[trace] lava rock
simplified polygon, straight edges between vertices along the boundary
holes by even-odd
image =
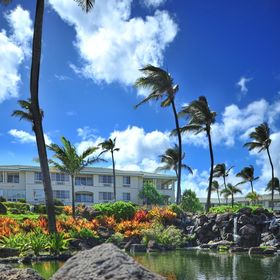
[[[274,255],[277,251],[278,250],[274,247],[253,247],[249,249],[249,253],[250,255],[252,254],[269,255]]]
[[[44,280],[39,274],[32,269],[29,268],[25,269],[21,269],[15,268],[11,267],[13,266],[0,264],[0,280]]]
[[[130,253],[135,254],[133,253],[141,252],[145,252],[147,251],[147,247],[145,245],[141,244],[132,244],[130,248]]]
[[[244,207],[240,209],[239,208],[238,213],[243,214],[250,216],[252,212],[252,209],[248,207]]]
[[[12,248],[0,248],[0,258],[5,258],[19,256],[19,250]]]

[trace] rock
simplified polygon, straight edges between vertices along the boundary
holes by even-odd
[[[201,226],[208,222],[208,217],[205,215],[201,215],[197,217],[196,222],[196,226]]]
[[[249,251],[249,248],[241,247],[234,247],[230,248],[229,252],[232,253],[247,252]]]
[[[0,264],[0,280],[44,280],[39,274],[32,269],[29,268],[25,269],[21,269],[13,268],[12,266]]]
[[[250,224],[247,224],[240,228],[239,233],[240,236],[239,245],[243,247],[255,247],[259,245],[260,243],[261,237],[261,233],[258,231],[257,230],[255,226]]]
[[[98,235],[102,238],[106,239],[110,237],[113,233],[114,235],[114,231],[102,226],[99,226],[97,230]]]
[[[164,280],[165,278],[151,272],[136,262],[129,256],[112,244],[108,243],[97,246],[90,250],[80,252],[67,261],[62,268],[61,268],[53,275],[52,280],[87,280],[91,279],[106,280],[142,280]]]
[[[162,249],[162,245],[161,247],[157,242],[153,240],[149,240],[148,244],[147,245],[147,252],[149,252],[160,251],[164,249],[163,247]]]
[[[130,251],[131,245],[134,244],[140,244],[141,242],[140,238],[135,236],[132,237],[128,240],[124,246],[125,251]]]
[[[130,253],[135,254],[133,253],[140,252],[145,252],[147,251],[147,247],[145,245],[141,244],[131,244],[130,251]]]
[[[5,258],[19,256],[19,250],[12,248],[0,248],[0,258]]]
[[[252,211],[252,209],[248,207],[244,207],[240,209],[239,208],[238,213],[248,215],[248,216],[251,215]]]
[[[223,214],[218,214],[216,217],[216,223],[219,224],[222,222],[227,221],[229,221],[230,217],[230,214],[229,213],[225,213]]]
[[[214,242],[210,242],[207,244],[211,247],[208,248],[213,249],[218,249],[219,246],[223,246],[230,247],[234,244],[232,242],[224,240],[220,240],[222,241]]]
[[[242,225],[241,226],[252,223],[252,219],[247,215],[246,214],[242,214],[238,219],[238,224]]]
[[[278,250],[274,247],[253,247],[249,249],[249,253],[250,255],[252,254],[269,255],[274,255],[277,251]]]

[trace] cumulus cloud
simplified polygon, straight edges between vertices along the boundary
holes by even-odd
[[[161,65],[163,61],[163,57],[165,49],[174,39],[178,31],[178,27],[167,11],[162,11],[156,10],[154,15],[143,18],[131,16],[132,0],[125,0],[121,1],[113,0],[96,1],[95,7],[91,13],[86,14],[78,7],[74,1],[60,0],[48,0],[53,8],[65,22],[74,27],[76,34],[76,39],[74,44],[82,60],[82,66],[77,66],[71,63],[71,68],[77,73],[94,80],[96,82],[103,82],[107,83],[118,82],[125,85],[132,85],[139,75],[139,68],[149,63],[156,65]],[[152,3],[157,1],[148,1]]]
[[[21,143],[25,144],[26,143],[35,143],[36,141],[35,135],[34,135],[22,130],[12,129],[7,132]],[[52,143],[52,142],[48,135],[44,134],[46,144],[48,145]]]
[[[2,29],[0,33],[0,62],[1,60],[0,69],[0,103],[7,99],[18,96],[18,90],[21,79],[19,72],[20,67],[24,61],[30,54],[30,44],[32,37],[32,23],[29,12],[21,8],[21,6],[17,6],[15,9],[5,14],[4,16],[8,23],[10,30],[6,30]]]
[[[145,6],[150,7],[156,8],[165,3],[167,1],[165,0],[144,0],[144,2]]]

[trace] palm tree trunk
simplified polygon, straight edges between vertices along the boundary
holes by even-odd
[[[269,147],[266,148],[269,159],[270,165],[271,165],[272,175],[272,211],[274,208],[274,168],[271,157],[269,149]]]
[[[219,191],[217,189],[217,193],[219,205],[220,205],[220,200]]]
[[[55,212],[53,198],[53,193],[52,189],[48,163],[48,161],[42,123],[42,117],[41,115],[38,97],[39,80],[40,70],[41,50],[42,30],[44,11],[44,0],[37,0],[35,17],[34,26],[33,43],[32,50],[32,61],[30,77],[31,108],[33,120],[33,129],[36,137],[36,141],[40,164],[41,169],[42,173],[46,204],[46,210],[48,218],[48,228],[50,233],[56,233],[56,225]]]
[[[178,140],[178,144],[179,158],[178,165],[177,184],[177,192],[176,203],[179,204],[181,203],[181,178],[182,160],[182,139],[181,134],[178,117],[174,100],[174,98],[171,102],[174,116],[175,120],[177,134]]]
[[[234,198],[233,193],[231,194],[232,198],[232,209],[234,205]]]
[[[209,145],[210,156],[211,164],[210,173],[209,182],[208,191],[206,207],[206,212],[208,212],[210,208],[211,200],[211,195],[212,183],[213,177],[214,161],[214,157],[212,144],[211,137],[210,129],[207,130],[207,134]]]
[[[251,180],[250,182],[252,194],[254,191],[253,184]]]
[[[224,185],[224,189],[226,189],[226,180],[224,175],[223,177]],[[226,204],[228,204],[228,197],[225,197],[226,200]]]
[[[114,201],[116,201],[116,180],[115,167],[115,163],[113,151],[111,151],[112,158],[113,170],[113,191]]]
[[[72,175],[71,174],[71,179],[72,195],[72,215],[75,220],[75,191],[74,180],[76,178]]]

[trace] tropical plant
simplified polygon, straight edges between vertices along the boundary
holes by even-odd
[[[193,212],[193,213],[204,210],[202,205],[197,197],[195,192],[189,189],[188,189],[186,190],[185,190],[182,197],[182,201],[180,205],[183,210],[187,212]]]
[[[35,229],[33,233],[28,234],[28,241],[30,248],[30,250],[31,248],[36,256],[37,256],[43,251],[47,249],[48,237],[46,234],[42,233],[39,229]]]
[[[253,191],[251,192],[250,192],[246,195],[246,199],[247,199],[252,203],[250,204],[254,205],[260,200],[261,196],[255,192]]]
[[[280,194],[280,188],[279,181],[278,177],[274,177],[274,181],[273,183],[272,178],[268,183],[266,189],[266,191],[268,191],[272,192],[272,188],[274,191],[278,191]]]
[[[249,182],[250,182],[251,189],[251,193],[255,193],[254,190],[253,186],[253,182],[259,179],[259,177],[254,177],[254,168],[251,164],[249,167],[244,167],[240,172],[236,174],[236,177],[239,177],[243,179],[239,184],[243,184]]]
[[[228,177],[231,169],[234,167],[232,165],[231,167],[227,169],[225,164],[223,163],[221,164],[217,164],[214,168],[213,173],[213,177],[217,177],[217,178],[221,177],[223,178],[224,188],[226,188],[226,177]]]
[[[81,170],[99,160],[99,158],[88,158],[99,148],[95,147],[90,147],[85,150],[79,155],[75,146],[68,140],[62,136],[61,138],[62,146],[53,143],[48,146],[49,150],[50,150],[54,153],[53,157],[60,161],[59,162],[52,160],[48,161],[58,170],[63,173],[67,174],[71,177],[72,195],[72,214],[75,219],[75,177],[79,174]]]
[[[147,182],[145,183],[144,184],[143,188],[139,193],[139,198],[142,199],[143,199],[143,203],[148,205],[153,204],[159,204],[159,205],[163,204],[164,200],[163,201],[163,196],[160,194],[152,183]]]
[[[181,179],[182,157],[182,141],[179,122],[175,102],[175,96],[179,89],[179,86],[173,83],[173,78],[169,73],[162,69],[158,67],[152,65],[148,65],[139,70],[145,75],[136,80],[135,85],[138,88],[147,88],[151,90],[150,94],[134,107],[137,107],[149,101],[155,100],[156,101],[161,100],[161,107],[168,107],[171,105],[175,121],[176,129],[178,140],[178,168],[177,192],[176,201],[178,205],[181,201]]]
[[[181,128],[181,132],[194,132],[196,135],[202,132],[206,132],[208,140],[210,155],[210,173],[208,191],[206,206],[206,212],[208,212],[210,207],[211,199],[211,190],[213,177],[214,163],[214,157],[211,136],[211,126],[215,121],[216,116],[216,112],[210,110],[206,97],[200,96],[197,100],[193,101],[188,105],[182,108],[182,109],[179,113],[179,117],[186,116],[188,119],[188,124]]]
[[[50,253],[54,255],[58,255],[63,251],[67,250],[68,248],[69,243],[70,239],[66,237],[64,233],[56,233],[50,235],[47,242],[47,247],[50,251]]]
[[[214,180],[213,180],[212,184],[212,188],[211,190],[212,192],[216,192],[218,198],[219,206],[220,204],[220,194],[219,194],[220,192],[219,185],[218,181]]]
[[[178,181],[178,167],[180,155],[179,154],[179,148],[177,144],[175,144],[173,148],[168,148],[165,152],[164,154],[160,155],[160,160],[163,165],[158,167],[156,170],[157,171],[166,171],[171,170],[175,171],[177,179]],[[183,169],[187,169],[189,173],[193,174],[192,168],[182,162],[181,167]],[[183,153],[181,159],[183,160],[185,156],[185,153]]]
[[[233,185],[230,183],[228,183],[226,189],[223,189],[221,192],[224,196],[228,198],[229,197],[231,197],[231,204],[233,208],[234,205],[234,195],[238,193],[242,194],[242,191],[236,186],[239,184]]]
[[[42,32],[44,12],[45,0],[37,0],[36,4],[36,8],[34,24],[33,40],[32,49],[32,59],[30,75],[30,95],[31,99],[29,110],[30,116],[32,117],[33,129],[36,139],[37,147],[41,169],[42,173],[46,204],[48,219],[48,227],[50,233],[56,233],[56,225],[55,212],[53,202],[53,196],[50,176],[45,142],[42,121],[42,111],[39,104],[39,81],[40,73],[41,51]],[[75,0],[87,13],[93,8],[94,0]],[[0,3],[8,4],[12,0],[0,0]]]
[[[272,141],[270,138],[270,129],[267,123],[265,122],[254,129],[256,130],[252,132],[248,135],[253,141],[245,143],[243,147],[248,147],[249,151],[257,149],[259,153],[260,152],[263,152],[261,151],[266,150],[269,160],[271,167],[272,176],[271,178],[272,182],[271,191],[271,195],[272,211],[274,208],[274,190],[275,192],[274,180],[275,176],[274,175],[274,168],[273,163],[271,157],[269,148]]]
[[[0,247],[7,248],[13,248],[18,250],[21,255],[23,254],[30,248],[28,240],[29,239],[27,235],[24,233],[18,233],[18,234],[7,236],[9,237],[3,236],[1,237],[0,242]]]
[[[100,145],[103,151],[100,154],[100,155],[104,153],[109,152],[111,153],[111,157],[113,168],[113,191],[114,201],[116,201],[116,180],[115,165],[114,152],[116,152],[120,150],[119,148],[116,148],[116,138],[113,139],[109,138],[109,139],[99,144],[99,147]]]

